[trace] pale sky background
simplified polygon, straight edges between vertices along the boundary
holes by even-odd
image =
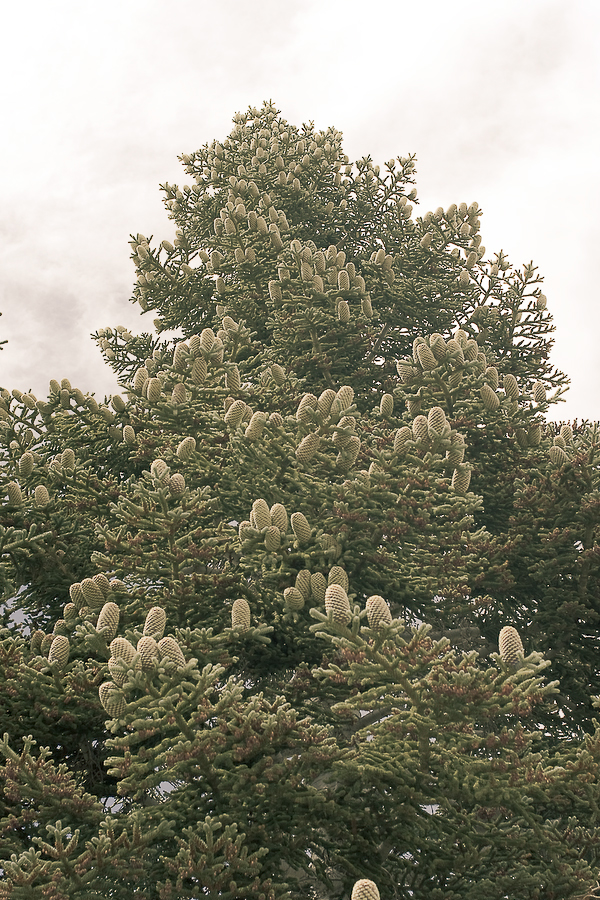
[[[88,335],[99,327],[122,325],[135,332],[152,330],[152,317],[128,301],[135,277],[128,242],[130,232],[172,239],[174,228],[162,205],[159,183],[187,181],[177,157],[229,133],[233,114],[271,98],[293,125],[313,120],[318,128],[334,125],[345,134],[344,149],[352,160],[369,153],[379,164],[393,156],[417,153],[418,212],[475,199],[483,209],[482,233],[488,256],[502,247],[515,264],[534,260],[545,277],[544,290],[557,327],[553,361],[572,378],[571,390],[553,417],[600,419],[600,301],[598,281],[600,186],[600,4],[595,0],[431,0],[419,3],[391,0],[286,0],[204,2],[200,0],[103,0],[102,4],[75,0],[33,1],[3,8],[0,76],[2,112],[0,238],[0,338],[10,341],[0,354],[0,385],[47,395],[49,379],[68,377],[76,388],[102,396],[117,390],[116,380]]]

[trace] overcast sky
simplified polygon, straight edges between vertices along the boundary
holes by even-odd
[[[0,355],[0,385],[46,396],[49,379],[68,377],[77,388],[103,396],[118,387],[88,334],[102,326],[121,324],[136,332],[152,330],[152,320],[128,301],[135,276],[127,241],[131,232],[171,239],[174,229],[164,210],[158,184],[187,180],[177,157],[229,133],[233,114],[271,98],[293,125],[312,120],[319,129],[333,124],[344,133],[345,152],[353,159],[370,153],[376,162],[416,152],[420,212],[475,199],[483,209],[482,233],[488,256],[502,247],[515,264],[534,260],[545,277],[545,292],[557,326],[553,362],[571,376],[572,387],[553,417],[600,419],[600,301],[598,283],[600,184],[600,4],[595,0],[459,0],[340,2],[336,0],[229,0],[220,4],[198,0],[104,0],[99,4],[77,0],[33,1],[4,7],[0,89],[2,102],[0,248],[0,338],[9,341]]]

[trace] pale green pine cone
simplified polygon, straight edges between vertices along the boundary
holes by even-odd
[[[263,412],[258,411],[253,414],[245,431],[245,439],[252,441],[257,440],[260,436],[263,430],[267,420],[267,415]]]
[[[484,384],[480,390],[481,395],[484,405],[488,410],[493,412],[499,408],[500,404],[499,398],[489,384]]]
[[[307,543],[310,539],[312,534],[312,530],[305,516],[300,512],[296,512],[291,515],[290,523],[291,522],[292,529],[299,543]]]
[[[26,451],[21,457],[18,464],[19,474],[24,478],[29,477],[33,471],[34,465],[34,459],[33,455],[30,451]]]
[[[433,440],[446,437],[450,435],[450,426],[447,420],[444,410],[438,406],[434,406],[429,412],[427,418],[428,432],[428,436]]]
[[[69,591],[70,596],[71,600],[74,604],[79,610],[86,605],[86,601],[82,590],[81,583],[75,583],[70,586]]]
[[[50,664],[54,664],[61,672],[64,669],[68,661],[70,646],[69,639],[63,635],[57,635],[53,638],[48,655],[48,660]]]
[[[471,480],[471,470],[467,466],[461,465],[454,470],[452,481],[452,486],[456,493],[460,495],[466,494]]]
[[[311,424],[314,420],[314,413],[318,406],[318,401],[315,395],[309,393],[304,394],[299,403],[296,414],[297,421],[306,424]]]
[[[19,486],[16,482],[12,481],[7,484],[6,488],[8,495],[8,503],[14,506],[19,506],[23,504],[23,499],[21,491]]]
[[[361,879],[354,884],[351,896],[351,900],[380,900],[380,895],[377,886],[373,881],[366,879]]]
[[[320,445],[320,436],[315,433],[309,433],[301,441],[296,450],[296,457],[301,464],[306,464],[314,457],[318,450]]]
[[[336,398],[339,404],[341,412],[344,412],[352,406],[354,399],[354,391],[352,387],[348,386],[343,386],[337,391]]]
[[[264,499],[261,498],[254,501],[250,518],[251,523],[253,518],[256,524],[256,528],[259,532],[268,527],[272,524],[271,519],[271,514],[268,505]]]
[[[160,653],[158,645],[153,636],[142,636],[137,643],[137,651],[140,655],[141,659],[142,669],[147,670],[153,669],[158,664],[160,657]]]
[[[391,624],[392,620],[392,616],[389,607],[384,598],[378,595],[373,595],[367,599],[366,606],[367,616],[368,622],[370,627],[376,629],[382,626]]]
[[[98,584],[92,578],[86,578],[81,583],[81,589],[82,589],[86,604],[93,609],[100,609],[103,605],[105,600],[105,596]]]
[[[43,508],[49,504],[50,500],[49,494],[47,488],[43,485],[39,484],[35,489],[34,496],[35,505],[39,508]]]
[[[178,668],[185,666],[185,658],[179,645],[175,639],[169,636],[162,638],[158,644],[158,648],[160,655],[162,661],[173,663]]]
[[[309,570],[305,569],[300,571],[299,571],[296,577],[295,585],[305,599],[309,599],[311,592],[311,574]]]
[[[570,461],[567,453],[560,446],[554,445],[549,450],[549,456],[551,461],[553,465],[558,466],[562,466],[566,464]]]
[[[281,534],[279,528],[275,524],[267,527],[265,534],[265,546],[268,552],[275,552],[280,548],[281,542]]]
[[[189,460],[196,448],[196,441],[194,437],[188,436],[181,441],[177,448],[176,453],[178,458],[184,461]]]
[[[331,389],[326,389],[320,395],[317,402],[317,410],[319,415],[323,420],[328,417],[333,403],[336,398],[335,392]]]
[[[385,393],[382,397],[380,401],[380,413],[382,417],[387,418],[391,417],[393,415],[394,407],[394,400],[393,395]]]
[[[126,706],[126,702],[125,695],[111,680],[100,685],[99,692],[100,701],[106,712],[112,718],[117,718],[121,716],[125,710]]]
[[[316,601],[324,602],[327,585],[327,581],[322,573],[317,572],[311,575],[311,592]]]
[[[521,639],[517,630],[511,626],[506,626],[501,629],[499,636],[499,653],[504,663],[511,666],[515,666],[524,655],[524,651]]]
[[[136,651],[132,644],[126,638],[120,637],[116,637],[111,643],[109,648],[112,656],[120,658],[127,664],[131,664],[134,658]]]
[[[143,632],[143,636],[150,636],[157,640],[162,638],[166,624],[166,614],[164,609],[159,606],[153,606],[148,612],[145,621]]]
[[[423,415],[417,415],[413,421],[412,429],[414,440],[418,443],[423,443],[428,440],[429,431],[427,418]]]
[[[542,382],[536,381],[533,386],[533,394],[534,400],[537,405],[543,405],[546,401],[546,391]]]
[[[503,388],[508,398],[512,400],[516,400],[519,398],[520,392],[515,376],[509,373],[503,376]]]
[[[350,623],[352,616],[349,601],[346,592],[342,586],[334,583],[328,586],[325,593],[325,609],[328,615],[331,614],[333,621],[339,624],[346,625]]]
[[[397,430],[394,439],[394,452],[397,453],[402,452],[408,441],[413,439],[413,433],[410,427],[404,426]]]
[[[305,598],[301,592],[295,587],[287,587],[284,591],[284,596],[286,607],[290,610],[295,612],[301,610],[305,604]]]
[[[108,602],[103,605],[96,624],[96,631],[102,632],[107,642],[111,642],[115,637],[117,631],[120,615],[119,607],[113,602]]]
[[[435,356],[429,347],[424,343],[417,345],[417,354],[418,360],[424,371],[429,371],[437,368],[438,362]]]
[[[245,598],[237,598],[233,604],[231,614],[232,628],[245,633],[250,628],[251,620],[251,613],[249,605]]]
[[[330,570],[328,577],[328,585],[337,584],[343,587],[347,593],[349,586],[349,580],[346,571],[340,566],[335,565]]]
[[[230,428],[235,429],[240,425],[244,418],[247,406],[243,400],[235,400],[229,407],[224,417],[225,424]]]

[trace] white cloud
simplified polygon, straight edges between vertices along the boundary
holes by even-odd
[[[557,414],[600,419],[600,403],[593,388],[599,374],[593,343],[598,320],[596,308],[598,105],[600,7],[580,0],[566,5],[558,0],[490,0],[477,6],[463,0],[422,4],[376,0],[359,8],[337,0],[265,1],[258,6],[234,0],[220,6],[177,0],[167,7],[156,0],[107,1],[96,7],[70,0],[36,1],[4,13],[5,51],[2,63],[3,113],[1,245],[0,337],[11,340],[0,356],[0,382],[44,393],[49,377],[68,377],[83,390],[111,391],[116,383],[86,335],[104,324],[123,324],[135,332],[151,326],[128,301],[134,276],[127,241],[131,231],[170,238],[173,230],[161,204],[159,182],[186,180],[176,156],[228,132],[233,112],[271,97],[291,122],[314,120],[320,128],[333,123],[343,131],[349,156],[370,154],[379,161],[414,151],[418,159],[418,186],[423,209],[476,199],[484,209],[483,237],[489,252],[503,247],[516,264],[533,258],[546,278],[546,291],[558,328],[554,361],[574,378],[569,401]]]

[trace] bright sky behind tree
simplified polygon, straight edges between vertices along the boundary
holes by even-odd
[[[333,124],[345,134],[344,147],[351,160],[369,154],[379,164],[394,156],[416,154],[419,201],[415,214],[455,203],[477,201],[483,210],[482,231],[487,257],[502,248],[515,265],[533,260],[545,277],[544,291],[557,328],[553,362],[573,380],[566,402],[554,408],[554,419],[600,419],[600,356],[597,352],[600,312],[596,267],[600,241],[597,211],[600,206],[600,5],[594,0],[501,0],[410,3],[400,0],[373,0],[369,4],[321,0],[208,3],[201,0],[105,0],[100,4],[34,0],[3,12],[2,92],[3,136],[1,147],[0,339],[9,339],[0,356],[0,385],[46,396],[49,379],[68,377],[76,387],[102,396],[117,390],[116,380],[88,335],[99,327],[123,324],[133,332],[153,331],[152,318],[128,302],[135,276],[128,243],[130,232],[172,239],[174,228],[162,205],[159,183],[187,181],[177,157],[229,133],[233,114],[271,98],[293,125],[312,120],[319,129]]]

